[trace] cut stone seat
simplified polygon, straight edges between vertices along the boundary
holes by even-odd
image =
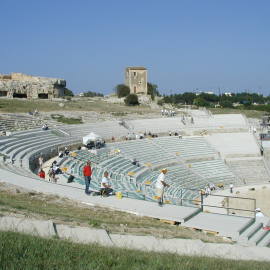
[[[4,145],[4,149],[1,148],[1,150],[8,154],[12,152],[14,149],[18,149],[20,146],[33,145],[34,142],[41,143],[44,141],[48,141],[50,139],[54,139],[58,137],[56,137],[51,135],[47,135],[43,137],[32,137],[22,140],[14,140],[11,142]]]
[[[23,157],[25,153],[27,150],[43,147],[41,146],[48,145],[48,146],[62,141],[63,142],[61,139],[52,137],[52,138],[42,141],[38,140],[34,142],[36,143],[31,143],[30,145],[20,144],[17,146],[15,146],[10,149],[6,151],[6,153],[15,158],[19,156],[19,157]]]
[[[268,238],[269,241],[269,235],[268,237],[269,231],[263,230],[261,227],[261,229],[257,231],[257,233],[252,236],[249,240],[249,243],[255,245],[259,245],[261,243],[263,246],[263,242],[262,241],[266,238]],[[267,241],[266,239],[265,241]]]
[[[230,237],[234,240],[238,240],[240,235],[243,228],[249,227],[249,226],[253,219],[252,218],[235,216],[201,212],[185,223],[184,226],[202,230],[217,232],[221,236]]]
[[[253,159],[249,158],[250,159],[238,159],[234,160],[234,159],[227,160],[227,164],[230,168],[239,178],[244,180],[247,183],[264,183],[269,181],[270,177],[268,172],[262,159],[258,159],[258,158]]]
[[[112,156],[112,157],[106,160],[105,160],[99,164],[100,166],[105,167],[108,165],[112,164],[113,163],[118,162],[123,159],[122,158],[122,157],[118,155],[114,156]]]
[[[15,170],[16,174],[24,176],[33,178],[34,179],[38,179],[39,177],[37,175],[30,171],[25,169],[24,167],[17,166],[9,163],[5,163],[4,165],[2,162],[1,167],[1,168],[8,171],[13,172],[14,172]]]
[[[28,164],[27,168],[30,170],[29,167],[29,162],[34,155],[37,158],[40,154],[41,153],[46,151],[50,152],[52,148],[56,148],[64,144],[65,145],[73,144],[77,141],[74,141],[74,139],[66,139],[64,142],[63,139],[59,138],[56,142],[50,142],[46,144],[44,144],[39,147],[37,146],[27,149],[24,150],[23,153],[20,153],[20,158],[24,160],[27,160]],[[19,156],[19,153],[18,154]]]
[[[270,231],[267,231],[263,237],[257,244],[259,246],[270,247]]]
[[[30,130],[16,131],[15,131],[13,135],[15,136],[13,137],[20,138],[26,138],[30,136],[35,136],[42,135],[47,133],[51,133],[51,130],[49,130],[45,131],[41,129],[41,127],[39,128],[35,128]]]

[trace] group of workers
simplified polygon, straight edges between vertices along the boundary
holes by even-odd
[[[108,196],[113,194],[113,189],[112,189],[110,184],[109,183],[109,173],[106,171],[105,171],[101,180],[100,191],[97,193],[100,194],[102,196]],[[90,184],[93,171],[91,167],[91,162],[89,161],[88,160],[86,164],[83,168],[83,173],[85,181],[85,193],[86,195],[90,195],[92,193],[90,190]],[[93,195],[97,194],[93,192]]]
[[[88,195],[92,194],[94,195],[109,196],[115,194],[109,182],[109,175],[108,171],[105,171],[102,178],[100,182],[100,190],[97,192],[90,191],[90,185],[92,177],[93,171],[90,160],[88,161],[83,168],[83,172],[85,183],[85,194]],[[155,185],[156,191],[156,198],[159,206],[162,207],[164,203],[164,192],[165,188],[171,186],[165,181],[165,177],[168,171],[166,168],[163,168],[157,178]],[[56,161],[54,161],[51,166],[49,172],[51,178],[56,182],[56,174],[62,173]],[[45,173],[42,167],[43,165],[43,157],[40,155],[39,160],[40,169],[38,174],[40,178],[45,179]],[[206,196],[211,194],[211,191],[217,190],[214,184],[208,184],[203,192]],[[263,218],[264,216],[260,208],[255,209],[256,218]],[[134,158],[132,164],[136,166],[140,166],[139,162]],[[70,154],[66,147],[64,152],[62,152],[61,156]],[[233,185],[231,182],[230,187],[230,193],[233,193]],[[266,228],[270,230],[270,225],[267,224]]]

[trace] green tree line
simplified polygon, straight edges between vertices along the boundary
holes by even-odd
[[[162,96],[165,103],[178,104],[184,104],[191,105],[204,106],[208,107],[217,105],[218,103],[222,107],[233,107],[237,103],[242,105],[246,107],[252,106],[256,104],[256,105],[266,107],[270,101],[270,96],[264,97],[263,95],[255,93],[249,93],[245,92],[239,93],[232,93],[229,95],[224,94],[220,95],[205,93],[196,94],[191,92],[186,92],[182,94],[166,95]]]

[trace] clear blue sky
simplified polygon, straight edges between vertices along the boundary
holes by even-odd
[[[105,93],[111,92],[115,85],[124,81],[124,69],[128,66],[144,66],[148,69],[149,81],[157,84],[161,92],[165,93],[201,90],[216,90],[220,87],[224,91],[232,90],[237,91],[244,90],[257,91],[270,95],[270,1],[266,0],[155,0],[53,0],[0,0],[0,23],[1,27],[0,44],[0,73],[20,72],[41,76],[60,77],[66,79],[68,88],[77,93],[83,90],[97,91]]]

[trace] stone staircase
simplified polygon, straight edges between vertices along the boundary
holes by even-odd
[[[28,114],[0,114],[0,132],[5,131],[19,131],[32,129],[37,128],[41,128],[44,123],[51,127],[54,126],[54,127],[64,125],[48,117],[37,116],[33,116]]]
[[[270,245],[270,231],[264,230],[263,228],[265,223],[269,222],[269,218],[263,217],[265,218],[259,218],[255,219],[253,223],[249,226],[241,233],[237,242],[243,245],[254,246],[260,246],[269,247]]]

